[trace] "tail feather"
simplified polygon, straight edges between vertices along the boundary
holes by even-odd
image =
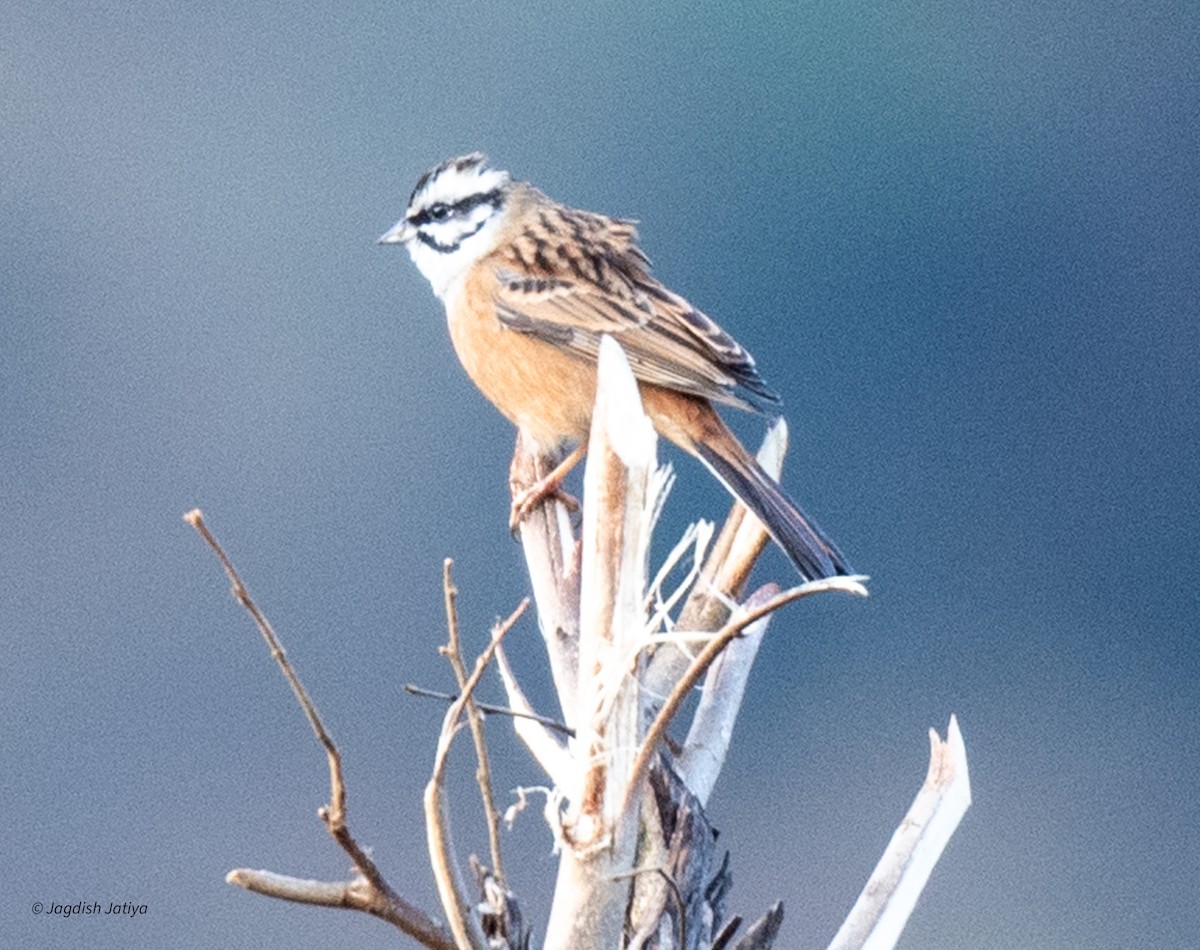
[[[743,452],[733,459],[720,454],[710,445],[693,443],[698,456],[726,487],[735,496],[755,514],[805,578],[811,580],[854,573],[836,546],[804,512],[784,494],[780,487],[753,458]]]

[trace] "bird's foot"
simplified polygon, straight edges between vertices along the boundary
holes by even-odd
[[[547,500],[555,500],[564,504],[570,511],[575,512],[581,508],[577,499],[563,491],[562,485],[567,475],[586,453],[586,439],[557,464],[550,472],[534,481],[530,486],[524,488],[524,479],[539,469],[539,461],[522,453],[522,438],[518,435],[518,442],[510,472],[510,490],[512,497],[509,524],[513,536],[517,537],[519,525],[528,514]],[[532,473],[524,464],[533,461]]]
[[[514,537],[518,536],[519,526],[527,515],[547,501],[558,501],[573,512],[578,511],[580,507],[579,500],[562,489],[562,478],[551,474],[529,487],[515,492],[510,509],[509,527]]]

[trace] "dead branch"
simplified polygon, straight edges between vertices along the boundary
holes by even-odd
[[[491,775],[481,712],[474,700],[464,689],[467,677],[462,655],[457,614],[457,590],[452,579],[452,559],[445,559],[443,563],[443,590],[448,629],[448,644],[441,652],[446,656],[452,668],[462,696],[467,700],[465,707],[477,757],[476,777],[484,810],[492,862],[492,871],[500,885],[504,888],[504,876],[500,840],[500,815],[495,805],[491,780]],[[527,598],[518,609],[517,617],[528,607]]]
[[[551,724],[535,713],[516,679],[502,646],[496,652],[497,666],[511,706],[518,712],[519,718],[514,719],[514,730],[554,785],[564,787],[570,779],[571,756],[566,746],[550,735],[549,729],[553,728],[561,732],[569,739],[575,736],[574,730],[560,723]]]
[[[768,597],[757,606],[740,610],[729,623],[710,639],[696,656],[663,705],[643,740],[632,770],[629,787],[633,788],[645,774],[654,755],[656,743],[665,736],[666,730],[690,692],[729,643],[751,624],[796,600],[828,591],[839,591],[867,597],[867,590],[861,583],[867,578],[859,576],[838,576],[811,581]]]
[[[518,529],[536,602],[539,627],[544,642],[556,693],[562,703],[562,719],[568,727],[573,729],[579,670],[580,574],[580,548],[575,538],[568,509],[556,496],[550,496],[544,503],[526,514]],[[542,454],[518,432],[510,474],[510,483],[515,498],[526,487],[545,477],[558,463],[559,458]]]
[[[675,766],[685,784],[697,798],[702,806],[706,805],[725,761],[751,669],[770,620],[770,616],[764,616],[748,626],[730,642],[708,670],[698,706]],[[761,589],[746,602],[746,607],[752,608],[765,598],[770,587]]]
[[[776,903],[763,917],[750,927],[745,935],[735,946],[734,950],[769,950],[773,945],[782,924],[784,914],[782,903]]]
[[[600,381],[589,441],[591,455],[585,476],[585,506],[582,537],[578,687],[576,697],[560,697],[565,709],[574,698],[576,739],[571,743],[574,773],[565,790],[570,803],[561,827],[567,846],[563,850],[545,945],[548,950],[619,946],[631,883],[619,876],[632,869],[636,843],[637,809],[624,807],[628,793],[628,762],[637,741],[639,701],[636,673],[624,661],[644,632],[644,600],[651,514],[658,507],[650,491],[657,438],[640,405],[636,383],[622,351],[609,337],[601,341],[598,374]]]
[[[530,708],[517,708],[482,702],[476,699],[475,705],[485,717],[492,715],[517,719],[527,719],[538,725],[560,733],[566,737],[571,737],[575,734],[563,723],[536,713]],[[449,704],[460,698],[458,693],[448,693],[411,684],[401,686],[405,692],[415,697],[434,699]],[[503,654],[503,649],[497,651],[496,656],[498,667]]]
[[[351,859],[358,874],[357,880],[342,884],[305,881],[266,871],[236,869],[227,875],[227,881],[264,895],[301,902],[362,910],[386,920],[424,946],[441,950],[454,950],[453,940],[436,921],[398,895],[385,880],[378,868],[351,833],[346,822],[346,794],[340,753],[288,659],[280,641],[266,617],[255,604],[232,562],[208,528],[199,509],[193,509],[184,515],[184,520],[198,532],[217,557],[231,582],[233,595],[253,619],[290,686],[318,740],[326,752],[330,773],[330,803],[318,810],[318,814],[333,838]]]
[[[673,476],[655,462],[656,438],[625,355],[610,337],[601,338],[580,540],[566,506],[553,494],[526,511],[519,527],[563,724],[534,713],[500,645],[526,604],[497,626],[468,676],[462,650],[450,560],[442,567],[449,642],[440,650],[450,661],[459,690],[455,696],[410,688],[448,703],[424,800],[430,862],[449,931],[398,897],[347,830],[340,755],[273,633],[196,511],[186,516],[212,547],[266,640],[330,761],[330,803],[318,812],[331,834],[352,858],[357,874],[349,883],[327,883],[244,869],[231,872],[228,881],[266,895],[297,902],[360,909],[390,921],[424,945],[442,950],[529,950],[518,903],[505,887],[499,828],[483,727],[484,714],[504,714],[551,780],[545,812],[561,854],[545,950],[770,950],[784,918],[778,903],[737,940],[741,917],[727,918],[724,905],[731,883],[728,854],[718,862],[716,835],[703,810],[724,762],[755,656],[772,614],[790,602],[832,590],[866,597],[865,576],[825,578],[784,591],[768,583],[742,602],[749,575],[768,539],[761,524],[736,502],[715,542],[708,522],[693,525],[656,574],[649,569],[650,536]],[[933,732],[929,776],[830,950],[893,947],[935,862],[971,800],[964,750],[953,717],[945,744]],[[445,788],[449,746],[465,721],[473,735],[493,868],[471,861],[483,901],[472,901],[454,853]],[[515,498],[539,499],[528,487],[543,482],[563,459],[539,453],[519,435],[509,478]],[[508,697],[508,707],[488,706],[473,698],[478,681],[494,656]],[[772,426],[758,458],[765,469],[778,477],[788,434],[782,421]],[[682,747],[667,734],[689,694],[703,683],[700,699]]]
[[[432,775],[423,795],[429,854],[439,895],[457,946],[463,950],[487,950],[487,941],[473,903],[467,896],[461,873],[455,860],[447,805],[444,794],[446,766],[450,747],[460,725],[461,718],[483,673],[503,638],[512,628],[527,605],[524,601],[506,621],[497,627],[490,642],[477,659],[470,676],[465,679],[460,696],[447,711],[439,737]]]
[[[952,714],[946,740],[941,740],[936,731],[930,730],[931,751],[928,772],[925,781],[850,913],[830,945],[830,950],[890,950],[897,942],[938,859],[972,801],[965,749],[956,718]]]

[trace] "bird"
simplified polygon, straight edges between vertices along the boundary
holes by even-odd
[[[644,408],[657,432],[699,460],[757,517],[807,581],[853,573],[839,549],[761,467],[719,416],[714,404],[776,416],[782,400],[762,379],[750,354],[715,321],[652,276],[633,221],[568,207],[490,164],[484,153],[472,152],[435,165],[418,178],[403,216],[377,243],[402,245],[445,307],[452,343],[465,370],[482,394],[539,449],[558,458],[571,449],[559,466],[513,506],[511,526],[548,495],[557,492],[566,473],[585,453],[593,408],[600,341],[606,333],[621,345],[637,380]]]

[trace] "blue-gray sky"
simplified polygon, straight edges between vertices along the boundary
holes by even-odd
[[[441,710],[400,694],[403,681],[443,686],[440,559],[455,557],[464,624],[475,646],[527,590],[519,550],[505,533],[510,427],[475,393],[453,359],[440,306],[401,252],[372,243],[401,214],[414,178],[434,161],[475,148],[567,203],[637,219],[659,275],[732,330],[785,398],[794,440],[785,483],[872,579],[873,598],[793,608],[773,625],[711,813],[734,857],[733,909],[750,917],[781,897],[788,913],[781,947],[823,947],[848,909],[924,775],[927,728],[960,715],[977,798],[911,922],[903,947],[1180,947],[1200,942],[1200,600],[1196,592],[1199,459],[1200,14],[1181,2],[590,4],[73,4],[44,0],[0,10],[0,780],[6,806],[0,931],[7,944],[35,947],[386,947],[398,940],[374,919],[264,901],[222,883],[234,865],[336,879],[347,867],[313,815],[325,796],[324,760],[211,557],[178,516],[198,504],[241,566],[346,752],[352,824],[398,888],[433,910],[418,808]],[[548,834],[532,814],[511,835],[515,886],[540,924],[554,868]],[[681,474],[662,532],[725,512],[725,497],[695,463],[672,456]],[[37,901],[145,902],[150,914],[137,920],[35,918]],[[493,726],[502,791],[540,778],[500,723]],[[545,705],[538,636],[529,622],[514,633],[512,653]],[[462,849],[485,847],[468,793],[456,825]],[[772,553],[759,576],[791,578],[785,560]],[[471,783],[465,745],[457,780]]]

